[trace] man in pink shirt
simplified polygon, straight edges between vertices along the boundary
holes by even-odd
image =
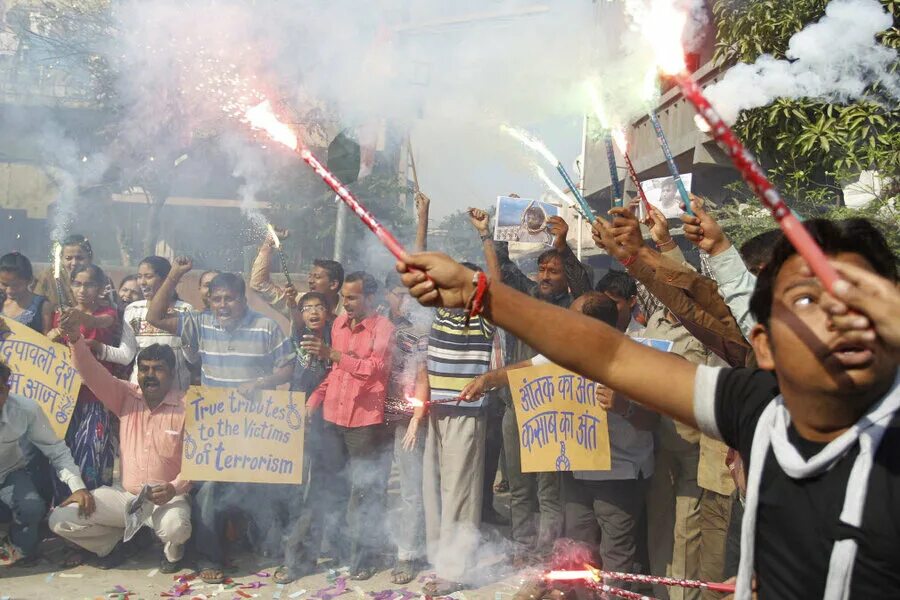
[[[170,346],[155,344],[143,349],[137,359],[138,385],[117,379],[98,363],[77,331],[67,333],[72,343],[74,363],[84,382],[104,405],[120,419],[121,486],[103,487],[93,490],[97,510],[88,517],[79,516],[77,507],[65,506],[56,508],[50,515],[49,524],[53,532],[99,556],[99,568],[113,568],[125,560],[121,549],[128,506],[146,484],[150,486],[148,501],[152,505],[147,523],[165,545],[159,571],[172,574],[180,569],[186,543],[191,535],[190,502],[187,496],[191,483],[181,479],[182,436],[184,420],[183,392],[175,384],[175,354]]]
[[[349,503],[344,500],[340,478],[330,477],[321,483],[325,506],[340,518],[346,513],[348,524],[347,539],[343,540],[350,547],[341,549],[349,560],[351,577],[358,580],[370,578],[376,570],[375,559],[380,548],[377,524],[383,520],[384,494],[388,477],[389,459],[386,432],[383,425],[384,408],[390,364],[393,327],[389,319],[375,312],[378,284],[369,273],[358,272],[347,275],[342,290],[344,313],[335,320],[332,329],[332,347],[327,346],[321,339],[304,339],[300,344],[302,349],[333,365],[330,373],[310,397],[307,403],[308,411],[323,410],[324,423],[321,451],[324,472],[343,476],[350,485]]]

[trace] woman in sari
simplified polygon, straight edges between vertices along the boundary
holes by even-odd
[[[81,471],[82,478],[88,490],[112,485],[114,462],[118,445],[118,419],[107,410],[86,385],[82,385],[66,434],[65,441]],[[101,268],[95,265],[77,266],[72,272],[70,283],[73,292],[75,307],[54,313],[53,328],[47,335],[56,341],[63,341],[63,329],[77,326],[82,336],[92,344],[112,343],[115,337],[117,322],[117,310],[101,302],[101,296],[108,280]],[[65,566],[80,565],[84,558],[76,551],[66,559]],[[56,480],[56,499],[60,500],[68,496],[64,484]],[[103,363],[107,369],[112,370],[113,364]]]

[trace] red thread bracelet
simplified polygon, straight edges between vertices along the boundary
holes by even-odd
[[[477,271],[473,278],[473,282],[476,286],[475,291],[469,303],[471,307],[469,310],[469,317],[474,317],[479,315],[482,313],[484,306],[484,296],[489,286],[489,281],[487,275],[482,271]]]
[[[627,268],[637,260],[637,255],[635,254],[626,259],[621,261],[622,265]]]

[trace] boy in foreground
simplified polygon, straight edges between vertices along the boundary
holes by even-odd
[[[900,588],[900,518],[894,502],[900,494],[900,394],[896,381],[900,351],[900,293],[897,288],[896,259],[878,231],[864,219],[841,221],[808,221],[805,225],[843,277],[832,295],[812,276],[807,265],[784,238],[777,243],[768,266],[761,273],[750,305],[758,321],[751,338],[760,369],[723,369],[698,366],[632,341],[605,324],[534,300],[495,281],[478,295],[474,273],[441,254],[420,254],[397,266],[411,294],[426,306],[465,307],[482,305],[486,317],[525,341],[555,363],[616,390],[647,407],[694,426],[738,449],[749,463],[747,503],[743,525],[742,556],[736,598],[750,599],[752,575],[755,571],[760,598],[871,598]]]

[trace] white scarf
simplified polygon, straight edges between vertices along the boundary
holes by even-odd
[[[735,600],[751,600],[751,585],[754,563],[754,549],[756,521],[762,473],[768,451],[772,447],[778,465],[791,479],[802,479],[815,476],[830,469],[858,442],[860,450],[849,475],[840,521],[852,527],[860,528],[868,487],[869,477],[880,442],[895,413],[900,409],[900,375],[888,394],[877,403],[853,426],[807,461],[788,440],[790,416],[781,395],[774,399],[764,410],[757,424],[751,449],[745,508],[742,522],[740,559]],[[847,600],[850,596],[850,583],[857,550],[856,539],[847,538],[835,541],[831,555],[823,600]]]

